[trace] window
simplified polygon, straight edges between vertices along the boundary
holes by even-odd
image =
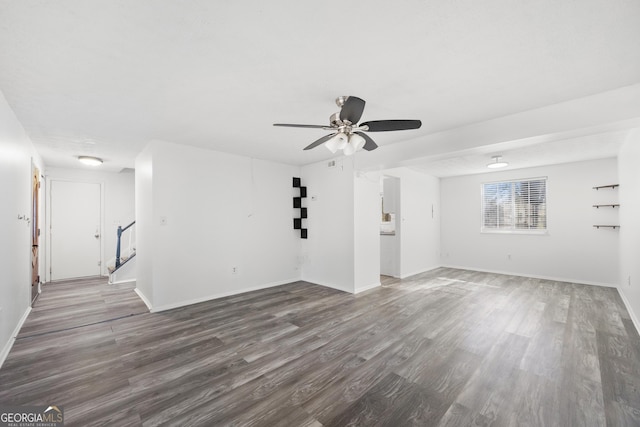
[[[482,232],[514,232],[535,233],[546,232],[547,227],[546,202],[546,178],[535,178],[535,179],[495,182],[482,184]]]

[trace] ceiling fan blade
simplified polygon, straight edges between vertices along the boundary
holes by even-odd
[[[342,121],[348,120],[351,124],[357,124],[361,117],[365,106],[365,101],[357,97],[352,96],[348,96],[341,109],[339,116]]]
[[[328,127],[329,126],[321,125],[314,125],[294,124],[288,124],[276,123],[272,126],[285,127],[306,128],[316,128],[323,129]]]
[[[369,136],[362,132],[355,132],[353,133],[357,134],[365,139],[365,144],[362,148],[368,151],[371,151],[377,148],[378,146]]]
[[[304,150],[309,150],[318,146],[324,143],[330,139],[338,133],[334,133],[325,136],[317,140],[311,144],[304,148]]]
[[[417,129],[421,127],[421,120],[379,120],[377,121],[371,121],[359,124],[362,126],[367,126],[369,132],[394,131],[400,130],[404,130]]]

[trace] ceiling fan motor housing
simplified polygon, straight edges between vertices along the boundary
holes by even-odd
[[[330,125],[333,126],[341,126],[343,123],[340,118],[339,115],[341,113],[337,112],[330,116]]]

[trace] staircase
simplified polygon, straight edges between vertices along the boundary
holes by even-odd
[[[124,227],[118,225],[117,232],[117,237],[116,256],[107,262],[107,266],[109,273],[109,283],[111,284],[135,281],[136,277],[135,258],[136,254],[135,239],[135,220]],[[128,241],[126,247],[122,246],[124,240]],[[127,239],[122,239],[124,235]]]

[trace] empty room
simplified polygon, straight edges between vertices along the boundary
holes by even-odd
[[[0,0],[0,425],[170,426],[640,426],[640,2],[623,0],[513,2],[431,1],[275,2]]]

